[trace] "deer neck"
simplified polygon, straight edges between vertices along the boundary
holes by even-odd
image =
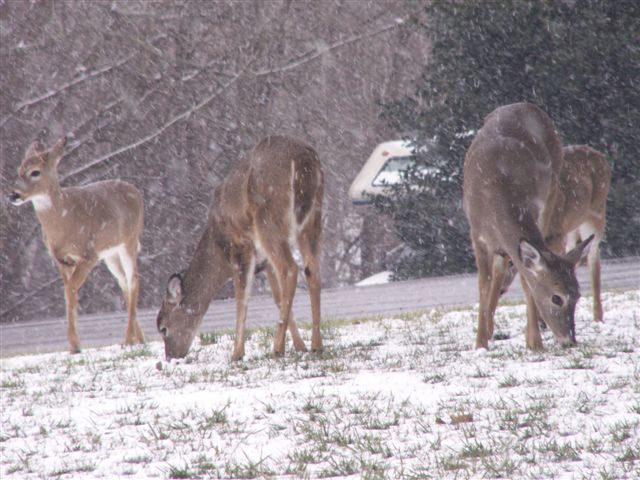
[[[56,181],[43,193],[36,195],[30,199],[32,203],[37,216],[41,223],[45,225],[49,223],[58,223],[60,217],[65,214],[65,199],[63,191],[58,182]]]
[[[183,274],[183,281],[185,289],[185,296],[181,303],[200,319],[204,316],[214,296],[231,276],[231,268],[223,239],[215,223],[210,222],[199,241],[194,255],[187,269]]]

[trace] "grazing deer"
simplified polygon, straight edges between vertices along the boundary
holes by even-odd
[[[521,277],[527,305],[526,346],[531,349],[542,349],[542,340],[538,325],[540,315],[561,345],[567,346],[576,344],[574,317],[575,306],[580,295],[574,269],[593,237],[589,237],[565,255],[558,255],[544,242],[545,237],[558,235],[551,223],[563,159],[561,143],[551,119],[541,110],[532,104],[518,103],[497,108],[485,118],[484,125],[472,142],[464,161],[463,204],[470,226],[470,232],[478,270],[480,304],[476,348],[486,348],[493,333],[495,311],[510,257]]]
[[[139,191],[131,184],[118,180],[101,181],[80,187],[60,188],[57,172],[57,167],[63,155],[67,138],[63,138],[47,151],[36,141],[30,145],[18,170],[18,178],[9,199],[15,205],[31,202],[41,225],[45,243],[61,274],[64,285],[68,323],[67,332],[71,353],[80,353],[80,345],[76,327],[78,292],[91,271],[100,260],[104,260],[123,292],[128,308],[128,321],[124,344],[144,343],[144,337],[136,318],[136,310],[139,288],[137,262],[139,239],[143,226],[143,200]]]
[[[599,244],[603,237],[606,224],[606,201],[609,189],[611,176],[609,163],[603,154],[588,146],[568,146],[563,148],[564,163],[561,172],[559,190],[551,220],[551,230],[562,235],[559,240],[548,238],[547,242],[562,244],[564,251],[569,251],[581,241],[593,234],[594,236],[587,258],[594,300],[593,313],[595,321],[603,322],[603,312],[601,300],[600,261]],[[511,264],[505,279],[502,293],[506,292],[516,273],[515,267]]]
[[[290,330],[296,351],[307,351],[291,312],[292,304],[296,288],[298,269],[290,248],[297,242],[304,264],[304,271],[311,298],[312,318],[312,351],[322,350],[320,326],[320,252],[322,227],[323,175],[317,154],[313,148],[293,138],[282,136],[270,136],[261,141],[215,190],[209,210],[207,224],[186,272],[171,275],[157,320],[157,328],[164,341],[166,359],[181,358],[187,354],[213,296],[229,278],[233,278],[236,302],[236,335],[232,361],[242,360],[244,353],[244,333],[248,301],[256,262],[266,257],[268,278],[275,302],[280,312],[273,350],[275,357],[284,354],[286,331]]]

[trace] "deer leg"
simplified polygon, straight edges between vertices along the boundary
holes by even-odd
[[[314,216],[304,227],[298,236],[298,242],[302,257],[303,257],[305,278],[309,291],[311,303],[312,315],[312,336],[311,345],[312,351],[317,352],[322,351],[322,338],[320,329],[321,313],[321,288],[320,265],[321,223],[321,213],[319,209]]]
[[[479,311],[477,333],[476,344],[476,348],[488,348],[488,342],[490,337],[489,332],[489,298],[490,288],[492,281],[492,270],[490,264],[491,255],[486,250],[484,246],[480,246],[477,242],[473,243],[478,273],[479,295]]]
[[[508,266],[508,259],[506,256],[495,254],[493,260],[491,280],[489,290],[489,301],[487,306],[488,312],[488,331],[487,331],[489,340],[493,337],[494,329],[494,322],[495,312],[500,295],[501,290],[503,286],[507,272]]]
[[[70,353],[75,354],[81,351],[76,325],[77,318],[78,292],[80,288],[95,265],[95,262],[80,261],[71,266],[60,266],[64,284],[66,305],[67,309],[67,334],[70,347]]]
[[[278,282],[280,289],[281,296],[280,309],[280,316],[274,341],[274,356],[283,356],[285,348],[286,332],[288,328],[288,323],[291,316],[292,301],[295,294],[297,280],[298,268],[293,259],[288,243],[280,240],[279,245],[275,244],[275,248],[271,248],[268,254],[270,262],[273,266]]]
[[[527,349],[535,350],[542,350],[543,348],[542,338],[540,332],[540,316],[536,306],[528,284],[523,276],[521,276],[521,283],[525,295],[527,307],[527,323],[525,335]]]
[[[253,253],[250,249],[244,249],[233,254],[233,278],[235,291],[236,309],[236,333],[234,349],[231,357],[232,361],[238,361],[243,359],[245,351],[244,345],[245,343],[245,328],[248,300],[250,295],[255,265],[255,257]]]
[[[281,307],[281,293],[277,277],[271,265],[268,265],[267,274],[274,301],[280,310]],[[292,313],[288,321],[289,326],[289,330],[291,334],[294,347],[296,351],[301,352],[307,351],[305,344],[300,335]]]
[[[116,280],[125,298],[129,314],[129,321],[127,327],[124,343],[126,345],[130,345],[136,342],[132,341],[136,333],[131,328],[131,313],[130,311],[131,307],[130,290],[128,286],[126,277],[119,255],[116,253],[111,256],[104,258],[105,263],[110,272]]]
[[[594,320],[597,322],[603,322],[603,309],[601,301],[601,271],[599,247],[598,243],[594,242],[594,245],[591,245],[587,258],[591,281],[593,297]]]
[[[119,262],[125,277],[126,283],[126,288],[122,289],[127,302],[128,314],[128,323],[125,338],[125,345],[131,345],[137,343],[143,344],[145,341],[144,335],[139,325],[137,318],[137,306],[139,291],[139,277],[137,265],[137,240],[134,245],[130,247],[126,247],[119,252]]]
[[[268,260],[274,271],[280,291],[280,311],[279,320],[274,340],[274,356],[280,356],[284,354],[285,347],[286,333],[291,315],[292,302],[294,297],[297,283],[298,268],[293,258],[289,242],[289,233],[292,227],[289,223],[289,217],[273,214],[268,207],[256,213],[255,223],[256,227],[256,233]],[[271,206],[272,210],[276,206]]]

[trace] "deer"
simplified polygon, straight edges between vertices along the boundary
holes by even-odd
[[[526,300],[527,322],[525,333],[526,348],[539,351],[543,347],[539,326],[540,318],[549,326],[557,342],[564,347],[576,345],[574,314],[580,292],[574,268],[588,250],[593,235],[582,241],[572,250],[564,254],[558,253],[561,236],[551,221],[558,192],[563,159],[561,142],[552,120],[538,107],[529,103],[517,103],[497,108],[486,117],[483,126],[477,133],[466,154],[463,167],[463,207],[470,226],[470,235],[478,272],[479,296],[479,307],[476,348],[488,348],[489,339],[493,336],[495,312],[510,258],[520,276]],[[553,242],[545,242],[545,238],[552,238]]]
[[[66,136],[46,150],[39,141],[32,142],[27,149],[23,160],[18,169],[18,177],[8,199],[16,206],[31,202],[42,231],[44,242],[62,277],[66,304],[67,332],[70,353],[79,353],[81,349],[76,325],[79,290],[93,269],[100,261],[104,261],[122,291],[127,305],[128,315],[124,344],[131,345],[145,342],[144,335],[138,323],[136,314],[139,291],[137,260],[140,245],[139,241],[143,226],[143,199],[139,190],[129,183],[119,180],[105,180],[81,186],[60,187],[57,170],[67,141]]]
[[[324,178],[319,158],[315,150],[304,142],[289,136],[273,135],[265,138],[240,160],[223,181],[214,189],[205,227],[189,265],[184,271],[170,276],[157,318],[157,329],[163,340],[166,360],[185,358],[201,325],[204,315],[217,291],[231,278],[235,288],[236,316],[235,340],[231,361],[241,361],[245,354],[244,338],[248,304],[255,267],[266,261],[266,272],[274,301],[280,311],[273,344],[273,355],[278,358],[284,354],[287,329],[290,333],[296,352],[308,351],[291,313],[299,269],[291,249],[297,246],[304,264],[304,275],[311,299],[312,326],[311,347],[314,352],[322,351],[320,324],[320,297],[321,291],[320,264]]]
[[[553,243],[560,243],[565,251],[569,251],[582,241],[593,234],[594,238],[590,247],[587,259],[593,296],[593,317],[595,322],[603,322],[604,317],[601,299],[600,262],[599,244],[603,238],[606,225],[606,202],[611,180],[611,171],[610,166],[604,154],[586,145],[572,145],[563,147],[564,160],[560,178],[560,186],[553,213],[551,217],[552,230],[561,235],[560,240],[548,239]],[[517,272],[510,262],[510,268],[505,278],[502,293],[506,293]]]

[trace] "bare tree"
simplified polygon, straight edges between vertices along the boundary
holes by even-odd
[[[145,199],[145,228],[139,260],[141,280],[140,308],[157,306],[169,274],[179,266],[175,259],[187,258],[203,229],[202,223],[212,191],[242,154],[268,133],[294,134],[315,146],[326,170],[325,239],[322,278],[326,286],[352,281],[362,276],[361,244],[359,211],[352,207],[346,193],[350,182],[376,143],[399,133],[390,131],[379,117],[380,101],[405,94],[425,62],[429,42],[408,27],[415,8],[413,2],[382,1],[324,2],[260,1],[172,2],[74,0],[62,2],[6,2],[0,9],[1,62],[0,129],[2,144],[0,186],[7,192],[26,146],[37,137],[48,143],[65,134],[70,137],[60,175],[62,185],[83,184],[106,178],[121,178],[139,187]],[[64,313],[56,270],[46,254],[34,214],[12,210],[4,201],[0,206],[0,299],[1,321]],[[122,309],[122,300],[106,269],[98,267],[81,290],[81,312]],[[178,229],[192,240],[176,242],[171,232]],[[349,248],[355,237],[358,246]]]

